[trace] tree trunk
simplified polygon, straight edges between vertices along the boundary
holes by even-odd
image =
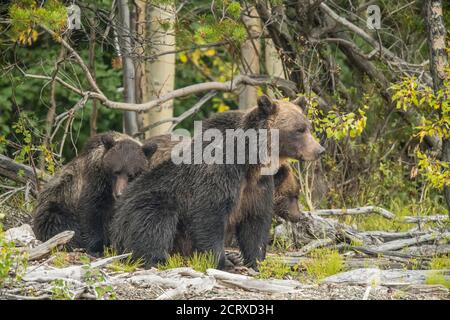
[[[146,74],[146,63],[144,57],[146,51],[145,40],[147,36],[147,8],[148,6],[146,0],[134,0],[135,10],[135,24],[134,28],[139,44],[136,48],[137,60],[135,61],[136,79],[135,83],[136,97],[136,103],[143,103],[149,100],[149,95]],[[143,126],[143,116],[138,115],[138,126],[140,130]]]
[[[151,55],[163,54],[154,61],[145,63],[145,71],[141,69],[140,80],[138,84],[140,87],[139,91],[147,93],[142,93],[142,98],[155,99],[169,92],[174,90],[175,74],[175,53],[167,54],[163,53],[175,50],[174,21],[175,23],[175,8],[170,5],[152,6],[148,5],[147,11],[147,15],[149,23],[146,39],[151,42]],[[160,107],[154,108],[145,113],[139,115],[140,131],[145,131],[145,138],[147,138],[167,132],[171,126],[170,121],[154,127],[152,125],[162,120],[173,117],[173,101],[171,100],[161,105]],[[146,79],[142,79],[144,71]],[[147,86],[147,90],[142,89]]]
[[[277,77],[285,79],[285,75],[282,62],[276,49],[272,39],[267,38],[265,41],[265,65],[266,71],[269,76]],[[274,97],[273,89],[269,89],[269,94]]]
[[[128,103],[136,103],[135,86],[135,70],[133,60],[131,54],[132,50],[131,35],[131,30],[130,26],[131,22],[130,16],[130,12],[127,0],[118,0],[119,21],[120,20],[118,31],[120,42],[123,65],[123,67],[124,100]],[[134,135],[137,131],[137,118],[135,112],[127,111],[124,114],[123,125],[125,134]]]
[[[443,18],[442,0],[427,0],[426,7],[426,19],[428,31],[428,43],[430,50],[430,67],[433,80],[433,88],[436,93],[441,88],[446,77],[446,69],[448,66],[448,59],[446,49],[446,29]],[[442,140],[442,161],[449,162],[450,160],[450,143],[449,139],[444,137]],[[447,203],[448,210],[450,216],[450,186],[448,185],[444,187],[444,196]]]
[[[261,34],[261,23],[256,10],[254,7],[249,7],[248,14],[243,17],[243,21],[247,29],[249,39],[244,42],[241,47],[241,57],[242,61],[241,72],[244,74],[260,74],[260,61],[259,56],[261,51],[259,37]],[[257,87],[245,85],[239,95],[239,108],[243,110],[254,107],[257,102]]]

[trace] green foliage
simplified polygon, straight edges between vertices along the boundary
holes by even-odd
[[[166,260],[165,263],[156,265],[158,266],[156,267],[161,270],[165,270],[177,268],[184,267],[186,266],[186,262],[183,256],[179,254],[172,254],[174,255],[170,255]]]
[[[447,276],[439,272],[432,272],[426,276],[426,284],[433,285],[442,285],[449,289],[450,289],[450,278]]]
[[[108,265],[108,269],[109,269],[116,272],[125,272],[130,273],[135,271],[143,265],[143,259],[141,258],[137,259],[133,259],[131,255],[126,258],[121,260],[118,260],[114,261]],[[105,248],[104,252],[104,256],[106,257],[110,257],[117,256],[117,251],[112,248]]]
[[[166,270],[175,268],[186,267],[190,267],[197,271],[201,272],[205,272],[208,268],[216,268],[217,264],[217,260],[215,255],[211,252],[194,252],[190,257],[184,257],[179,254],[174,254],[169,256],[163,264],[158,264],[157,268],[161,270]]]
[[[292,276],[293,274],[292,268],[280,259],[281,258],[268,256],[265,260],[258,262],[258,268],[259,272],[256,278],[265,279],[273,278],[278,279],[283,279],[288,276]]]
[[[437,256],[432,258],[430,262],[430,269],[434,270],[449,269],[450,269],[450,255],[445,255],[443,256]]]
[[[99,269],[95,268],[91,268],[90,264],[86,264],[81,267],[86,270],[83,276],[83,281],[93,288],[96,298],[100,300],[112,300],[116,299],[116,295],[112,286],[104,284],[105,280],[106,280],[103,274]]]
[[[318,281],[322,279],[337,273],[341,272],[344,268],[344,261],[337,250],[326,248],[320,248],[312,251],[309,255],[310,259],[300,264],[299,267],[305,269],[307,274],[315,280]]]
[[[27,254],[22,252],[16,248],[14,242],[6,241],[3,234],[1,226],[0,227],[0,288],[8,287],[20,281],[27,268],[28,262]]]
[[[68,255],[68,253],[64,251],[59,251],[58,249],[54,249],[51,254],[53,258],[50,263],[51,263],[52,266],[59,268],[63,268],[69,266],[70,264],[67,259]]]
[[[415,135],[422,140],[426,136],[436,136],[442,139],[446,139],[450,138],[450,68],[447,72],[447,78],[440,89],[436,92],[429,86],[421,86],[415,77],[404,78],[403,81],[393,84],[390,89],[393,91],[392,99],[396,104],[397,109],[409,110],[413,108],[421,113],[422,117],[422,124],[415,128]],[[416,155],[419,160],[418,167],[428,183],[435,188],[440,190],[445,186],[450,184],[450,177],[449,164],[445,162],[437,160],[435,155],[428,155],[416,147]]]
[[[37,1],[29,0],[17,0],[9,7],[9,16],[11,20],[11,37],[20,43],[30,45],[37,40],[38,32],[36,29],[39,24],[57,32],[66,25],[67,15],[67,9],[59,0],[49,0],[44,2],[44,6],[40,6]]]
[[[75,295],[72,290],[74,286],[70,283],[62,279],[56,279],[51,282],[51,290],[50,288],[52,299],[55,300],[73,300],[75,299]]]
[[[355,112],[343,113],[339,112],[337,108],[334,109],[325,114],[318,106],[316,102],[311,101],[308,110],[308,115],[314,125],[315,133],[318,134],[325,133],[328,139],[340,140],[344,138],[355,138],[361,135],[366,125],[367,118],[365,110],[369,107],[365,105]]]
[[[217,264],[217,260],[215,255],[211,252],[194,252],[191,256],[187,258],[187,266],[192,268],[197,271],[202,272],[206,272],[206,270],[212,268],[216,268]]]

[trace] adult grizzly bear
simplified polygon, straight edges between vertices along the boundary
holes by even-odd
[[[122,198],[118,201],[111,225],[111,243],[120,252],[132,251],[134,258],[142,257],[148,267],[164,261],[173,247],[174,240],[179,230],[185,230],[192,242],[193,251],[212,252],[217,258],[219,268],[224,268],[224,234],[226,222],[239,201],[244,182],[251,181],[251,176],[258,174],[261,169],[261,161],[251,165],[248,160],[238,165],[235,158],[233,164],[207,164],[203,162],[196,164],[176,164],[172,161],[165,161],[156,168],[141,175],[126,191]],[[245,113],[240,120],[231,128],[244,130],[269,128],[279,109],[278,105],[265,95],[258,99],[258,106]],[[262,214],[262,219],[248,222],[245,227],[248,233],[257,231],[265,236],[270,227],[272,211],[272,201],[268,201],[266,211],[270,214]],[[265,243],[254,241],[245,245],[261,252]],[[193,151],[197,142],[195,136],[192,140]],[[204,148],[210,144],[202,142]],[[196,152],[190,156],[196,158]],[[227,146],[230,141],[223,141]],[[227,152],[223,152],[225,158]]]
[[[296,220],[300,219],[300,214],[295,213],[295,204],[279,194],[274,198],[273,181],[275,177],[268,175],[251,175],[251,179],[244,183],[238,203],[229,217],[227,230],[228,234],[235,229],[237,238],[245,264],[255,267],[256,261],[264,258],[266,245],[268,241],[268,233],[260,229],[254,229],[254,225],[266,225],[271,219],[274,203],[278,214],[287,214],[285,209],[280,208],[287,204],[294,213],[291,218]],[[292,102],[275,100],[279,110],[272,122],[271,127],[279,130],[279,155],[281,164],[285,162],[287,158],[293,158],[299,160],[315,160],[324,152],[324,148],[315,140],[311,133],[311,126],[300,106]],[[214,128],[224,132],[230,128],[235,128],[245,115],[244,111],[231,111],[215,114],[209,119],[203,121],[202,130]],[[158,151],[149,163],[151,169],[166,161],[170,156],[174,144],[168,144],[164,142],[165,138],[160,136],[149,140],[159,145]],[[184,254],[189,254],[192,250],[192,240],[187,237],[189,233],[184,226],[180,224],[179,231],[173,251],[180,251]],[[299,188],[292,174],[282,166],[280,174],[289,173],[285,178],[289,178],[291,185],[286,183],[284,191],[280,189],[286,195],[294,194]]]
[[[61,232],[67,230],[75,231],[74,237],[68,245],[72,248],[86,248],[89,253],[97,253],[103,251],[103,246],[107,244],[107,232],[112,212],[114,201],[121,196],[130,181],[136,178],[147,167],[147,159],[156,151],[156,145],[151,143],[144,145],[126,135],[114,132],[109,132],[94,136],[87,142],[81,154],[66,165],[45,185],[38,198],[34,216],[34,231],[38,239],[44,241]]]
[[[295,176],[288,162],[286,162],[281,164],[276,174],[273,176],[274,180],[274,214],[290,222],[298,222],[300,218],[300,212],[298,200],[300,190],[300,186],[298,180]],[[157,145],[157,149],[148,162],[150,170],[154,169],[164,162],[170,160],[173,147],[179,143],[178,141],[172,140],[171,134],[163,134],[149,138],[144,142],[149,143],[153,143]]]

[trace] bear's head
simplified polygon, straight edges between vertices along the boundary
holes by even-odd
[[[146,169],[148,163],[148,159],[153,155],[157,148],[156,143],[147,143],[143,145],[131,139],[127,139],[115,140],[113,135],[105,135],[100,139],[105,148],[102,164],[105,171],[111,179],[113,196],[116,200],[122,195],[125,189],[131,181],[132,181]]]
[[[278,171],[274,176],[275,195],[274,200],[274,214],[290,222],[298,222],[301,218],[301,211],[299,207],[298,197],[300,190],[300,186],[296,178],[289,165],[286,163],[281,165]]]
[[[279,154],[281,158],[293,158],[299,160],[313,161],[318,159],[325,150],[314,138],[311,132],[312,128],[310,123],[302,109],[298,104],[292,102],[277,100],[276,102],[279,106],[279,110],[272,127],[279,130]]]

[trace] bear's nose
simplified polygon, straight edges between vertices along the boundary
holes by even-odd
[[[316,155],[318,159],[325,151],[325,148],[321,146],[320,146],[316,152]]]

